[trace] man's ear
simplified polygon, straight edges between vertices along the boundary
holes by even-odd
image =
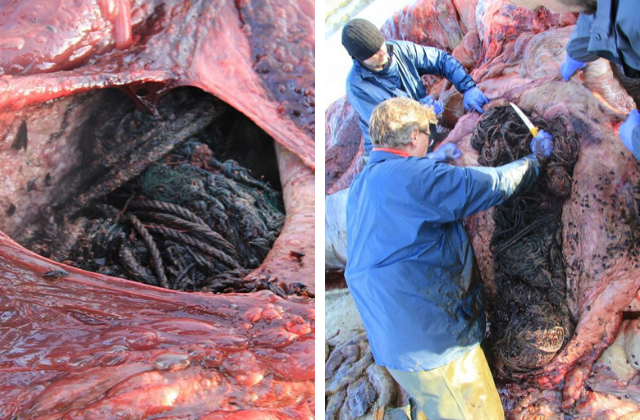
[[[413,146],[413,147],[417,147],[417,137],[418,139],[419,132],[418,128],[415,128],[410,134],[411,142]]]

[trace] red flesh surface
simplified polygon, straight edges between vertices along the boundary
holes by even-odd
[[[314,164],[313,132],[314,96],[314,7],[312,1],[280,2],[266,0],[249,2],[179,1],[137,1],[61,0],[55,8],[45,1],[5,1],[0,2],[0,39],[4,40],[0,46],[0,65],[3,75],[0,79],[0,110],[24,109],[28,105],[92,89],[146,82],[160,82],[171,87],[182,85],[195,86],[213,94],[249,117],[277,141],[300,157],[311,168]],[[131,30],[126,27],[130,21],[134,35],[127,35]],[[126,17],[126,5],[130,5],[130,17]]]
[[[120,279],[85,272],[51,262],[24,249],[2,234],[0,240],[1,299],[0,308],[2,312],[0,368],[0,418],[101,418],[126,413],[134,418],[148,418],[184,414],[199,418],[205,414],[221,412],[236,416],[238,410],[275,413],[282,418],[310,418],[313,407],[314,383],[314,303],[304,300],[287,302],[266,291],[245,295],[217,295],[173,292]],[[56,269],[64,269],[69,275],[53,280],[42,275]]]

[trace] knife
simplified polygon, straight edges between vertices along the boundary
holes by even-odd
[[[509,103],[521,119],[525,124],[533,136],[535,138],[538,134],[539,130],[530,120],[518,106],[511,102]]]

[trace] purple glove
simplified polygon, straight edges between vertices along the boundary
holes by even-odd
[[[443,102],[438,100],[435,100],[433,96],[432,95],[428,95],[419,100],[419,101],[422,105],[429,106],[433,107],[433,112],[437,115],[441,114],[444,108]]]
[[[483,114],[484,112],[482,108],[483,105],[488,103],[489,101],[485,95],[478,87],[473,87],[464,92],[464,106],[466,110],[475,109],[478,113]]]
[[[554,146],[552,142],[552,136],[544,130],[540,130],[535,138],[533,138],[530,144],[531,151],[537,155],[543,155],[547,157],[552,153]]]
[[[448,143],[443,145],[433,152],[427,154],[426,157],[430,159],[433,159],[439,162],[447,162],[458,158],[462,156],[462,152],[458,149],[456,145],[452,143]]]
[[[565,81],[568,81],[575,72],[579,69],[585,69],[586,63],[574,59],[568,54],[566,54],[566,58],[561,65],[560,71],[562,76]]]
[[[619,135],[624,145],[627,149],[633,153],[636,153],[633,149],[633,132],[636,128],[640,126],[640,113],[636,110],[632,110],[626,120],[620,125],[619,130]]]

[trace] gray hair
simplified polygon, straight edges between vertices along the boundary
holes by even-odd
[[[386,147],[397,148],[411,143],[411,133],[416,130],[429,134],[429,124],[433,124],[438,123],[432,107],[425,106],[414,100],[406,98],[391,98],[379,104],[373,111],[370,119],[369,130],[371,140],[373,145]]]

